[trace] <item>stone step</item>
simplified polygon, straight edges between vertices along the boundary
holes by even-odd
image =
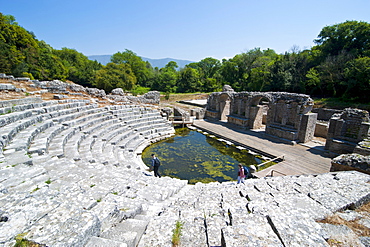
[[[271,246],[282,247],[284,246],[276,235],[273,231],[271,227],[267,222],[266,218],[262,216],[258,216],[249,217],[249,220],[242,224],[234,226],[227,226],[222,228],[221,233],[221,245],[224,246]]]
[[[65,146],[69,139],[70,139],[77,133],[81,132],[86,126],[90,126],[90,124],[94,122],[89,120],[91,120],[91,118],[98,117],[103,117],[101,116],[105,114],[101,112],[100,113],[101,109],[91,109],[93,110],[85,111],[81,118],[77,118],[77,119],[71,121],[65,122],[62,124],[67,127],[59,133],[50,142],[48,150],[50,154],[58,156],[60,156],[60,155],[64,156],[65,152],[64,151]],[[83,115],[88,115],[86,116]]]
[[[6,147],[7,150],[13,149],[16,151],[27,151],[31,143],[38,134],[44,131],[54,125],[54,122],[51,120],[45,120],[40,122],[36,123],[29,127],[24,130],[20,131],[17,135]]]
[[[127,247],[129,246],[125,243],[118,241],[104,238],[100,237],[99,237],[94,236],[90,238],[88,243],[84,246],[87,247]]]
[[[52,212],[50,212],[30,227],[26,234],[25,238],[30,239],[38,243],[43,243],[48,246],[84,246],[91,237],[99,235],[100,227],[100,222],[98,218],[86,210],[81,210],[73,208],[66,204],[62,204]]]
[[[24,111],[30,109],[37,108],[53,104],[55,104],[59,101],[52,100],[54,101],[42,101],[41,97],[29,97],[21,99],[6,100],[0,101],[0,114],[8,114],[9,112],[13,112]]]
[[[140,241],[141,237],[145,230],[147,226],[148,222],[144,220],[132,219],[128,219],[124,221],[124,222],[116,224],[115,226],[101,233],[100,237],[103,238],[110,239],[126,243],[128,247],[136,247],[138,242]]]
[[[0,169],[0,178],[1,178],[0,182],[3,188],[9,192],[14,191],[26,191],[31,192],[35,187],[36,189],[36,184],[41,183],[41,185],[46,185],[43,183],[49,179],[47,172],[44,168],[40,167],[35,167],[22,164],[13,166],[8,166]]]
[[[53,123],[51,126],[40,133],[35,137],[34,138],[33,142],[29,148],[29,153],[37,153],[42,154],[48,151],[49,143],[50,143],[52,139],[62,131],[66,129],[68,129],[68,125],[70,125],[68,121],[70,121],[83,115],[83,113],[77,111],[82,111],[90,109],[96,106],[92,105],[88,105],[90,106],[86,106],[74,109],[68,109],[68,111],[61,115],[52,119]],[[62,123],[67,123],[64,125],[60,124]]]
[[[102,122],[109,120],[113,117],[111,116],[99,116],[103,113],[97,113],[99,114],[94,114],[99,118],[95,118],[92,120],[88,121],[82,125],[76,126],[77,131],[73,136],[68,139],[63,149],[64,156],[69,157],[70,157],[77,160],[81,159],[78,150],[81,143],[91,132],[93,130],[97,128],[102,126]]]
[[[172,247],[172,240],[173,230],[175,227],[177,219],[178,221],[178,216],[163,216],[161,217],[156,217],[152,218],[148,225],[146,230],[137,246],[140,247],[145,247],[149,246],[162,247]],[[208,246],[206,245],[181,245],[184,246]],[[197,236],[198,232],[193,232],[194,236]],[[152,223],[156,223],[155,225]]]

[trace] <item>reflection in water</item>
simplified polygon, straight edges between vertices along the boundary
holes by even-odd
[[[191,183],[202,182],[212,182],[217,181],[221,182],[233,180],[236,180],[238,168],[237,163],[243,163],[248,166],[258,164],[262,162],[258,157],[248,154],[248,150],[239,150],[234,146],[230,146],[213,138],[187,128],[176,129],[176,136],[153,144],[144,150],[142,157],[145,164],[150,165],[151,155],[153,152],[161,161],[160,173],[166,176],[174,177],[187,180]]]

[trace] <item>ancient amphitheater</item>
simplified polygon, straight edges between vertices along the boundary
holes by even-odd
[[[173,246],[173,232],[176,225],[182,225],[180,246],[330,246],[331,242],[339,246],[369,246],[369,236],[362,236],[345,225],[336,225],[323,222],[326,217],[339,217],[349,222],[356,222],[368,229],[370,225],[370,216],[368,212],[354,210],[370,200],[370,176],[356,171],[337,172],[314,175],[271,177],[247,180],[245,184],[238,185],[233,182],[189,185],[184,181],[168,177],[156,178],[146,170],[138,154],[144,147],[173,134],[174,128],[161,114],[156,106],[144,103],[153,99],[153,95],[136,99],[120,95],[107,96],[104,92],[91,90],[58,82],[29,83],[35,90],[31,92],[18,87],[12,78],[7,78],[8,82],[0,84],[3,95],[19,92],[27,97],[0,101],[0,146],[0,246],[13,246],[18,242],[28,240],[29,246],[76,246],[141,246]],[[41,94],[52,94],[55,99],[43,100]]]

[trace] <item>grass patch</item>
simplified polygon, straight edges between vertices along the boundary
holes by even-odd
[[[358,236],[370,237],[370,228],[367,227],[362,224],[358,222],[362,219],[357,219],[350,221],[343,220],[339,215],[335,214],[329,216],[323,220],[317,222],[324,223],[335,225],[344,225],[348,227]],[[343,243],[336,239],[328,239],[327,241],[329,245],[330,246],[334,246],[338,247],[345,246],[349,246],[348,243]],[[362,214],[370,214],[370,202],[368,203],[363,205],[355,210],[357,212],[362,212]]]
[[[175,227],[173,231],[172,240],[172,246],[175,247],[179,246],[180,244],[180,240],[182,233],[183,226],[183,222],[179,221],[176,221],[176,223]]]
[[[363,104],[356,102],[348,100],[344,100],[341,98],[313,98],[314,102],[314,107],[317,108],[323,108],[336,109],[343,110],[343,109],[351,107],[352,108],[356,108],[365,110],[370,111],[370,104]]]
[[[161,92],[161,101],[167,101],[174,102],[182,100],[188,100],[203,99],[207,99],[207,98],[210,93],[170,93],[170,94],[163,92]]]
[[[134,96],[141,95],[142,95],[149,92],[151,90],[149,89],[151,88],[138,86],[131,91],[131,92]]]
[[[25,238],[24,238],[27,233],[22,233],[24,234],[18,234],[15,238],[16,242],[14,246],[15,247],[39,247],[44,246],[46,245],[41,245],[32,241],[28,240]]]
[[[31,193],[38,191],[40,188],[38,186],[34,189],[33,189]]]
[[[47,184],[50,184],[51,183],[51,179],[50,178],[44,182]]]

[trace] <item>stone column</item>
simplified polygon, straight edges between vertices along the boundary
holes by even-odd
[[[298,142],[305,143],[312,140],[314,136],[315,127],[317,119],[317,113],[310,113],[302,115],[299,131],[298,135],[298,139],[300,141]]]
[[[249,128],[253,129],[257,129],[262,127],[263,110],[263,106],[259,105],[258,106],[254,106],[250,107],[249,116]]]

